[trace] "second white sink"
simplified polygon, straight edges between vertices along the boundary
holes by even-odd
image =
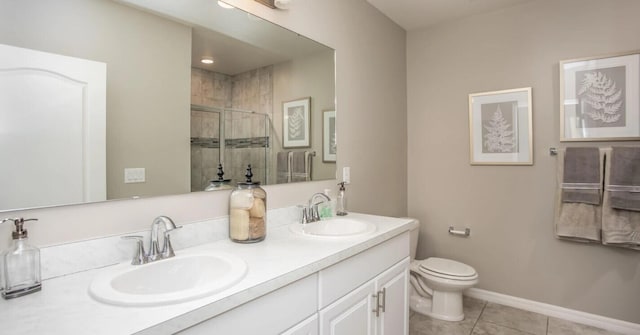
[[[176,303],[198,298],[218,292],[230,287],[241,280],[245,276],[247,269],[246,263],[241,259],[233,255],[220,252],[195,252],[176,255],[175,257],[142,265],[121,264],[107,270],[95,278],[89,287],[89,291],[92,297],[99,301],[110,304],[129,306],[150,306]]]
[[[356,219],[346,218],[339,217],[306,224],[301,224],[297,223],[290,225],[290,230],[295,233],[306,236],[326,238],[334,238],[355,237],[369,234],[376,231],[376,225],[370,222]]]

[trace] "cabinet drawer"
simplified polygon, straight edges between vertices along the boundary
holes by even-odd
[[[295,326],[280,335],[318,335],[318,314],[311,315],[312,316]]]
[[[341,262],[319,272],[319,309],[322,309],[338,299],[410,255],[410,243],[409,232],[406,232],[391,239],[351,257]]]
[[[317,313],[317,274],[309,276],[263,296],[185,330],[179,334],[195,335],[200,334],[214,335],[218,334],[223,335],[252,335],[259,334],[264,335],[279,334],[313,314]]]

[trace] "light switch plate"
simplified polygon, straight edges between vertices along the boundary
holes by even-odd
[[[145,172],[145,168],[125,168],[124,171],[124,183],[141,183],[146,181]]]
[[[342,181],[346,183],[344,184],[349,184],[350,182],[350,167],[343,167],[343,176]]]

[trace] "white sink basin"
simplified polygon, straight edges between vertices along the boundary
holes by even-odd
[[[179,254],[174,257],[142,265],[121,264],[107,270],[95,278],[90,285],[89,289],[90,295],[99,301],[110,304],[128,306],[149,306],[162,305],[181,302],[198,298],[221,291],[237,283],[245,276],[247,269],[246,263],[241,259],[235,256],[220,252],[195,252],[193,253]]]
[[[363,236],[375,232],[377,228],[375,224],[365,221],[347,218],[335,218],[306,224],[297,223],[290,225],[290,230],[295,233],[306,236],[325,238],[341,238]]]

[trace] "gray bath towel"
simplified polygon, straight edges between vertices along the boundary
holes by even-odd
[[[610,193],[610,203],[612,208],[636,211],[640,211],[640,147],[613,147],[611,157],[610,181],[608,189]]]
[[[623,247],[638,250],[640,250],[640,212],[638,211],[619,209],[612,207],[612,197],[615,192],[608,191],[604,193],[602,219],[602,243],[608,245]],[[607,159],[605,181],[605,188],[612,184],[613,164],[614,159]],[[608,148],[607,157],[611,157],[612,150]]]
[[[562,192],[562,201],[566,203],[583,203],[597,205],[601,204],[601,193],[602,183],[600,154],[599,149],[594,147],[588,147],[586,148],[567,148],[564,157],[564,168]]]
[[[287,151],[282,151],[277,153],[277,169],[276,167],[277,175],[277,182],[278,184],[291,182],[291,152]]]
[[[562,187],[564,172],[564,168],[565,150],[559,150],[558,154],[557,175],[556,208],[554,220],[555,233],[557,238],[581,242],[601,242],[602,206],[587,203],[575,202],[562,202]],[[604,172],[602,161],[604,161],[604,151],[599,151],[598,155],[600,163],[599,175],[602,176]]]
[[[300,151],[292,153],[291,167],[292,175],[291,181],[293,182],[307,181],[311,180],[311,157],[309,151]]]

